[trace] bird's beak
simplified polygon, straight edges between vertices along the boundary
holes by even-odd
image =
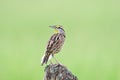
[[[56,26],[48,26],[54,29],[56,29]]]

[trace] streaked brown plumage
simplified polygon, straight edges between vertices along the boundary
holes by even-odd
[[[48,43],[45,54],[43,57],[41,65],[45,64],[43,63],[47,64],[48,60],[50,56],[50,55],[54,56],[54,54],[58,53],[61,49],[64,43],[65,39],[65,32],[63,28],[61,27],[63,26],[58,25],[60,26],[56,25],[54,26],[50,26],[53,28],[58,32],[54,34],[53,34],[48,42]]]

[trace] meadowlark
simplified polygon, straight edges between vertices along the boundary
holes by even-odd
[[[51,37],[48,42],[46,49],[46,51],[43,57],[42,56],[41,64],[42,66],[45,62],[46,65],[49,59],[50,60],[53,56],[54,58],[54,54],[58,53],[61,49],[64,43],[65,39],[65,32],[62,26],[60,25],[56,25],[52,26],[49,26],[55,30],[55,32]]]

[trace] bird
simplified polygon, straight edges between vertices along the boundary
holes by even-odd
[[[65,33],[65,29],[64,31],[63,26],[59,25],[55,25],[51,26],[48,26],[54,29],[55,31],[55,32],[50,38],[47,44],[46,50],[44,55],[43,56],[41,61],[41,65],[46,64],[47,64],[48,60],[49,61],[53,56],[56,61],[57,61],[54,56],[54,54],[56,54],[61,51],[61,49],[65,41],[65,36],[66,38]]]

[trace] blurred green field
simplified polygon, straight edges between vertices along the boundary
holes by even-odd
[[[44,73],[44,67],[40,67],[40,62],[41,58],[44,53],[47,42],[50,37],[55,31],[48,27],[50,25],[59,24],[64,26],[66,33],[66,39],[65,44],[61,52],[56,55],[57,59],[63,64],[81,80],[120,80],[120,1],[118,0],[76,0],[72,1],[68,0],[0,0],[0,80],[43,80]]]

